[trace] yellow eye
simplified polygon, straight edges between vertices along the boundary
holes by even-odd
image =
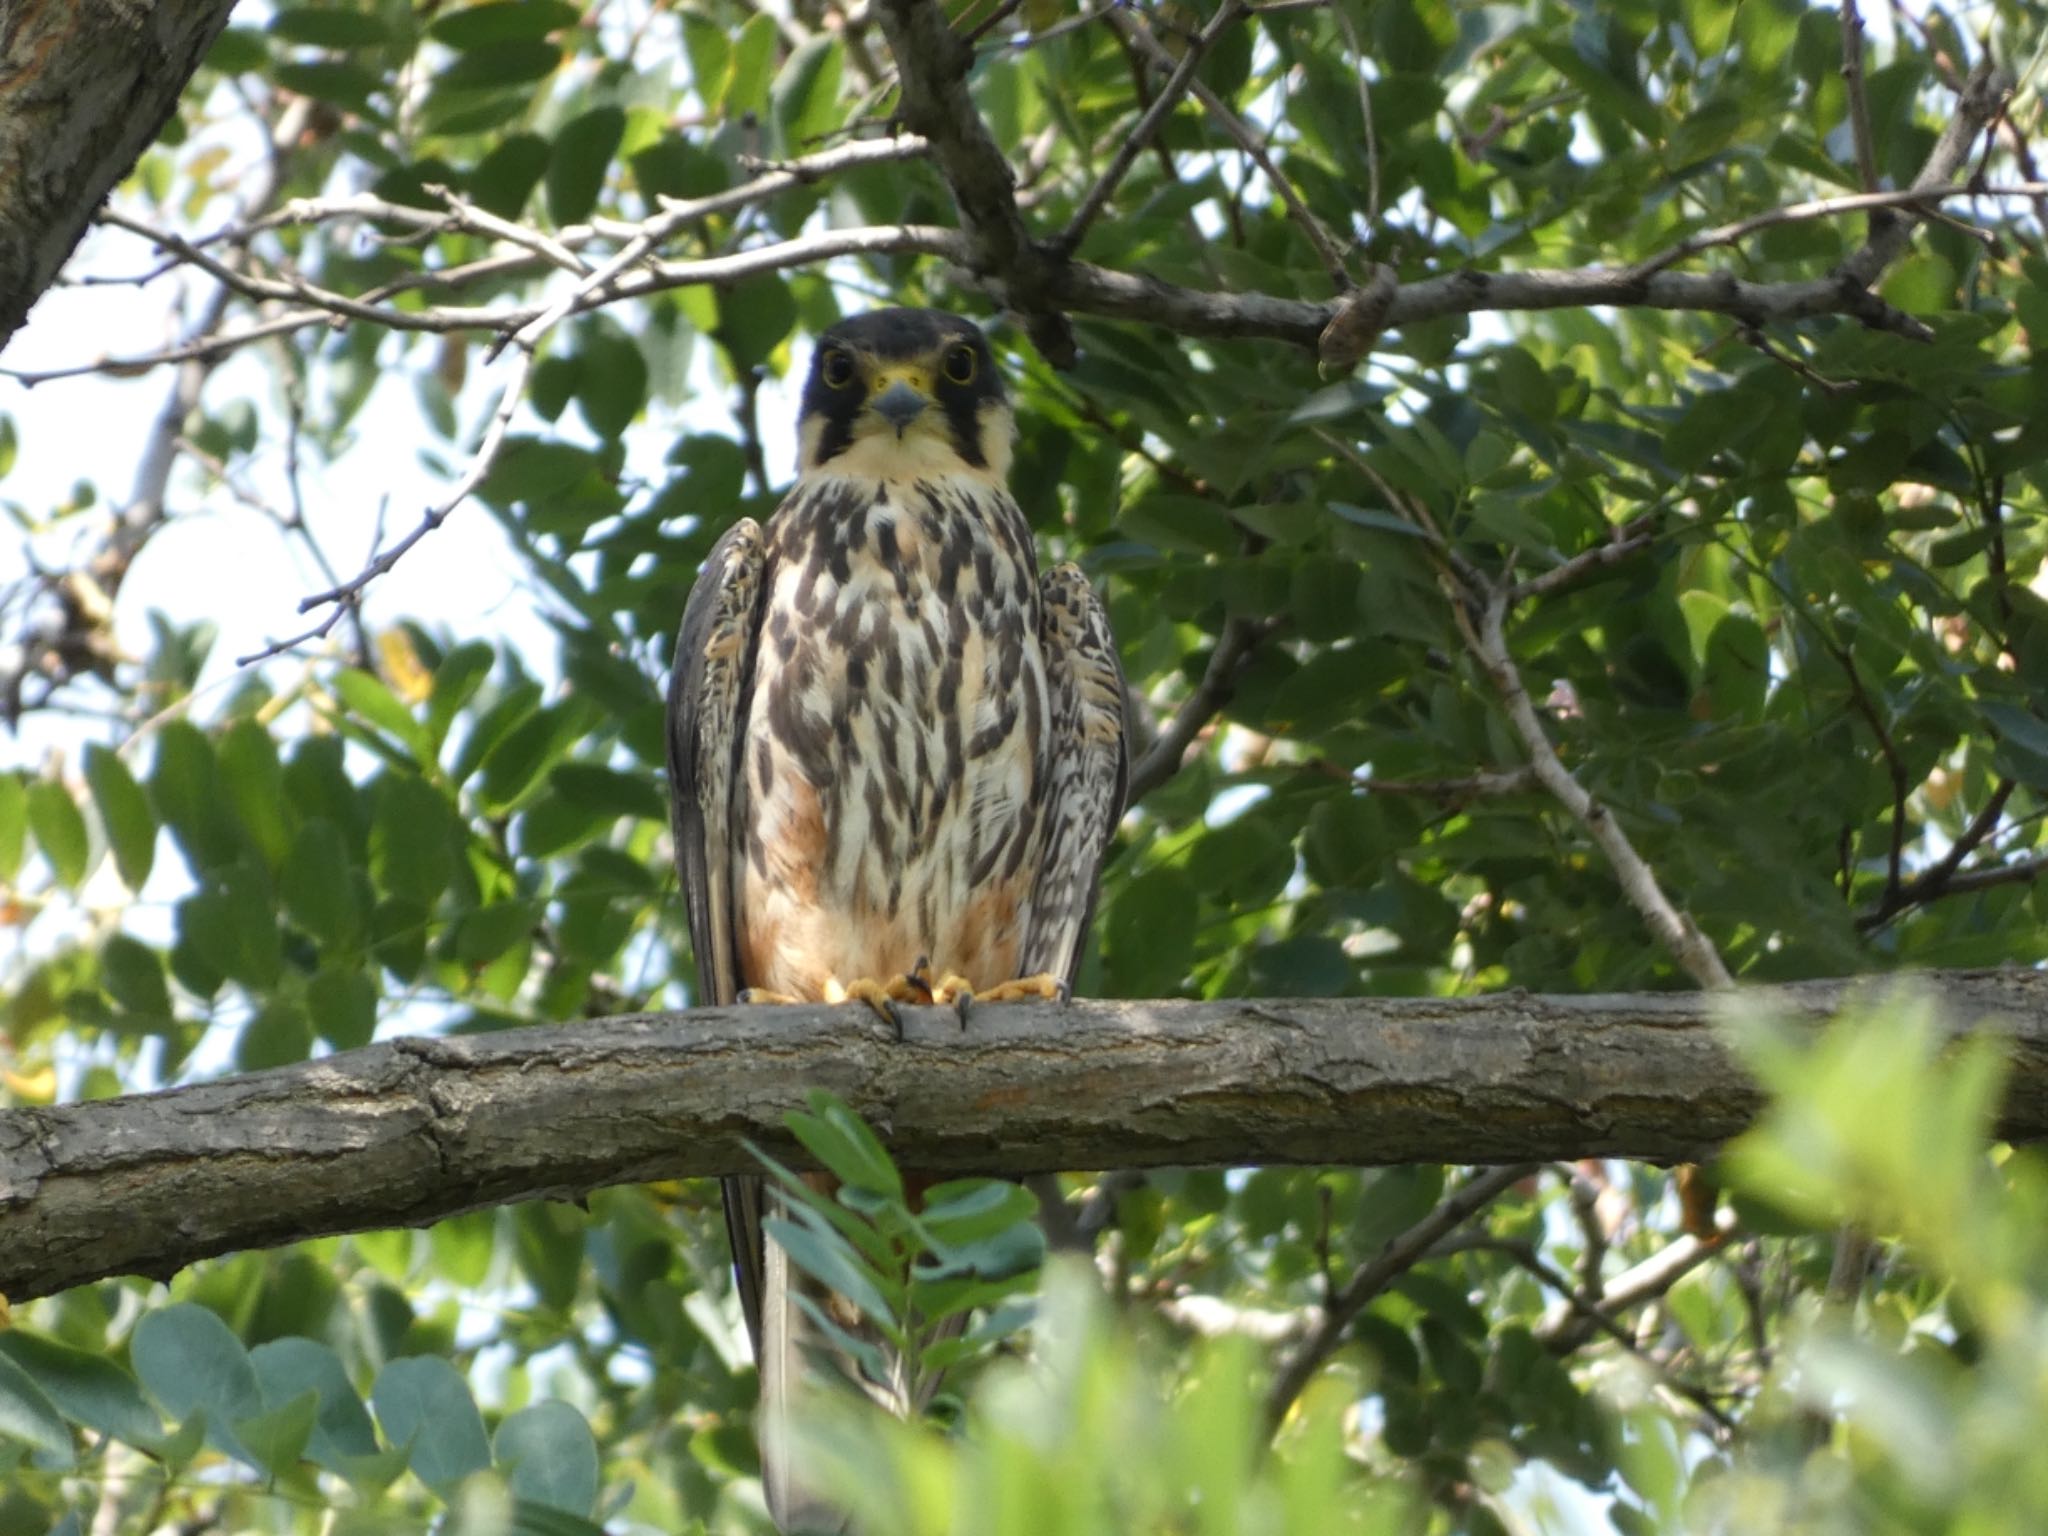
[[[835,390],[845,389],[853,383],[856,371],[852,357],[844,351],[835,349],[824,353],[820,367],[821,376],[828,387]]]
[[[945,377],[954,384],[964,386],[972,383],[976,375],[977,359],[974,349],[966,344],[956,344],[946,352],[943,365]]]

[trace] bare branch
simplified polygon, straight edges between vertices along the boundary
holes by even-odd
[[[1337,241],[1299,195],[1271,157],[1264,141],[1227,103],[1199,79],[1188,80],[1188,90],[1268,179],[1290,216],[1302,230],[1340,294],[1353,285]],[[1152,35],[1143,18],[1134,13],[1113,12],[1108,19],[1111,26],[1161,68],[1170,68],[1174,60]]]
[[[1875,192],[1879,186],[1869,111],[1864,84],[1864,26],[1855,0],[1841,0],[1840,10],[1843,56],[1840,72],[1844,82],[1860,184],[1868,192]]]
[[[1678,1280],[1726,1246],[1739,1225],[1733,1211],[1724,1207],[1716,1213],[1713,1235],[1682,1234],[1659,1251],[1606,1282],[1596,1294],[1581,1290],[1580,1300],[1594,1304],[1602,1315],[1611,1318],[1665,1294]],[[1585,1308],[1563,1300],[1547,1311],[1532,1330],[1533,1335],[1555,1353],[1567,1353],[1583,1342],[1594,1326]]]
[[[1070,367],[1076,356],[1071,327],[1052,305],[1051,280],[1057,265],[1033,239],[1015,203],[1015,172],[974,108],[967,82],[975,53],[932,0],[877,0],[876,13],[899,73],[901,119],[929,142],[931,155],[952,192],[968,242],[968,266],[1000,281],[1010,303],[1025,316],[1034,344],[1055,367]]]
[[[646,222],[612,257],[582,278],[569,292],[509,337],[511,343],[529,349],[560,320],[604,294],[617,278],[685,228],[719,212],[749,204],[848,167],[902,160],[922,155],[927,147],[923,139],[907,135],[886,140],[858,141],[772,169],[741,186],[687,202],[666,199],[663,214]],[[494,356],[506,341],[500,340],[487,355]]]
[[[1546,595],[1574,584],[1592,570],[1612,566],[1650,546],[1661,531],[1655,514],[1646,513],[1613,528],[1606,540],[1574,555],[1552,569],[1513,585],[1506,596],[1510,606],[1527,599]]]
[[[1506,641],[1503,627],[1508,597],[1498,593],[1484,603],[1476,629],[1461,605],[1456,610],[1468,647],[1487,672],[1531,758],[1530,767],[1541,784],[1585,827],[1606,854],[1625,895],[1678,963],[1702,988],[1717,989],[1733,987],[1733,980],[1710,940],[1667,898],[1649,865],[1642,859],[1610,811],[1579,784],[1559,758],[1524,687]]]
[[[1963,863],[1996,829],[2006,805],[2017,786],[2014,780],[2002,779],[1982,808],[1939,860],[1906,883],[1890,882],[1876,907],[1858,916],[1856,926],[1865,931],[1878,927],[1908,906],[1925,903],[1953,891]],[[2005,875],[1997,884],[2031,876],[2003,873],[2023,866],[1994,866],[1976,873]]]
[[[1736,1429],[1735,1421],[1707,1391],[1678,1377],[1668,1364],[1639,1347],[1634,1336],[1605,1311],[1578,1293],[1568,1276],[1544,1259],[1533,1243],[1524,1240],[1477,1236],[1459,1245],[1466,1250],[1478,1249],[1503,1253],[1560,1296],[1565,1306],[1590,1329],[1604,1333],[1635,1358],[1647,1365],[1665,1387],[1697,1406],[1724,1435]]]
[[[1189,44],[1159,91],[1131,131],[1120,144],[1110,164],[1093,185],[1063,231],[1051,243],[1051,251],[1064,257],[1078,248],[1082,240],[1140,154],[1144,152],[1168,114],[1176,107],[1194,80],[1195,72],[1218,36],[1237,21],[1244,10],[1240,0],[1225,0],[1200,34]]]
[[[0,1113],[0,1292],[18,1300],[119,1273],[167,1274],[202,1257],[327,1233],[425,1223],[500,1202],[575,1197],[611,1184],[747,1170],[749,1138],[781,1157],[803,1159],[781,1119],[814,1085],[832,1089],[880,1128],[904,1164],[937,1172],[1250,1163],[1538,1162],[1587,1156],[1693,1159],[1750,1125],[1764,1099],[1724,1046],[1716,998],[1668,992],[1626,996],[1022,1004],[985,1007],[965,1034],[950,1009],[906,1008],[903,1041],[860,1007],[725,1008],[379,1044],[297,1065],[153,1094]],[[1959,1026],[1985,1019],[2011,1047],[2013,1069],[1997,1134],[2016,1140],[2048,1136],[2048,973],[1999,970],[1919,976]],[[1828,981],[1743,994],[1780,1017],[1817,1027],[1854,992],[1851,984]],[[1457,1224],[1415,1233],[1346,1294]]]
[[[1356,781],[1360,789],[1371,794],[1395,795],[1430,799],[1450,804],[1461,804],[1474,799],[1525,793],[1541,786],[1533,767],[1525,766],[1506,770],[1484,770],[1456,778],[1428,780],[1401,780],[1372,777]]]
[[[1646,275],[1663,270],[1706,249],[1734,244],[1756,232],[1787,223],[1814,221],[1853,212],[1900,208],[1922,211],[1940,202],[1964,198],[2037,198],[2048,194],[2048,182],[2026,181],[1995,186],[1970,184],[1903,191],[1878,191],[1809,200],[1774,209],[1698,233],[1643,261],[1634,270]],[[1961,227],[1981,240],[1990,238],[1987,232],[1964,224]]]
[[[346,581],[302,600],[298,609],[303,614],[330,605],[332,610],[316,628],[294,639],[275,644],[237,661],[245,666],[328,632],[343,613],[358,605],[369,584],[393,568],[407,552],[446,520],[481,484],[496,461],[512,419],[523,397],[533,356],[522,351],[514,361],[493,414],[467,470],[442,499],[426,509],[420,522],[397,542],[376,553],[357,574]]]
[[[1198,684],[1129,770],[1127,800],[1133,805],[1179,771],[1189,746],[1232,697],[1239,668],[1260,640],[1277,626],[1276,620],[1256,621],[1233,615],[1224,626]]]
[[[1268,1433],[1276,1430],[1315,1373],[1341,1344],[1351,1321],[1392,1282],[1424,1259],[1438,1242],[1514,1185],[1536,1172],[1537,1164],[1527,1163],[1489,1169],[1475,1176],[1412,1226],[1388,1241],[1373,1259],[1356,1270],[1322,1312],[1312,1332],[1280,1366],[1265,1398],[1264,1417]]]

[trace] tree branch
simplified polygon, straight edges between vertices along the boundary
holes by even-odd
[[[1126,803],[1135,804],[1178,772],[1189,747],[1234,695],[1238,670],[1260,640],[1275,627],[1277,620],[1253,621],[1235,615],[1225,623],[1199,683],[1129,769]]]
[[[972,46],[954,30],[934,0],[878,0],[876,12],[899,73],[899,114],[906,127],[928,140],[931,156],[951,190],[970,246],[972,269],[1000,279],[1012,305],[1024,315],[1034,344],[1054,367],[1069,368],[1077,356],[1071,327],[1051,304],[1050,284],[1057,264],[1032,237],[1015,203],[1015,172],[974,107],[966,80],[975,60]]]
[[[1503,626],[1509,596],[1503,592],[1487,599],[1475,627],[1461,605],[1456,611],[1469,648],[1484,667],[1530,757],[1530,767],[1538,782],[1581,822],[1606,854],[1624,893],[1665,948],[1700,987],[1711,989],[1730,988],[1734,983],[1717,950],[1695,924],[1672,903],[1609,809],[1597,800],[1576,780],[1560,759],[1523,684],[1506,641]]]
[[[1489,1169],[1471,1179],[1404,1232],[1389,1240],[1372,1260],[1361,1266],[1323,1310],[1312,1332],[1279,1368],[1266,1396],[1264,1414],[1268,1434],[1277,1428],[1302,1390],[1340,1344],[1352,1320],[1393,1281],[1427,1257],[1435,1244],[1511,1187],[1537,1170],[1533,1162]]]
[[[939,1173],[1143,1165],[1538,1161],[1589,1156],[1694,1159],[1750,1124],[1762,1097],[1722,1045],[1713,998],[1665,995],[1111,1003],[985,1007],[965,1034],[950,1009],[907,1009],[903,1042],[858,1006],[718,1009],[379,1044],[300,1065],[145,1095],[0,1113],[0,1291],[18,1300],[117,1274],[167,1275],[203,1257],[324,1234],[422,1224],[498,1203],[579,1196],[607,1185],[750,1169],[749,1140],[797,1163],[804,1157],[781,1121],[813,1085],[835,1090],[877,1125],[905,1163]],[[1922,979],[1960,1024],[1996,1017],[2015,1059],[2000,1135],[2048,1137],[2048,975],[2028,971],[1935,972]],[[1848,983],[1815,983],[1743,994],[1787,1017],[1818,1025],[1849,995]]]
[[[180,92],[228,20],[233,0],[202,0],[182,5],[138,5],[129,0],[75,0],[63,5],[9,6],[0,33],[0,347],[11,338],[80,239],[93,213],[174,111]]]

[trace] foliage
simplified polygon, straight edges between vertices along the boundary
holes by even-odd
[[[266,331],[297,298],[232,294],[199,352],[200,403],[172,434],[154,521],[104,526],[128,459],[111,443],[62,505],[9,503],[39,561],[6,596],[1,694],[40,763],[0,772],[0,1095],[24,1105],[297,1061],[385,1034],[558,1022],[688,1001],[694,984],[665,842],[660,696],[684,591],[731,517],[771,511],[788,450],[781,387],[823,325],[875,301],[940,302],[989,320],[1019,395],[1017,492],[1048,557],[1076,557],[1109,598],[1132,690],[1150,726],[1190,709],[1186,761],[1159,763],[1112,856],[1082,992],[1124,997],[1562,992],[1688,985],[1578,818],[1522,775],[1531,750],[1473,637],[1480,595],[1507,592],[1502,639],[1559,757],[1741,980],[2040,960],[2048,943],[2039,866],[2048,789],[2048,375],[2032,357],[2048,275],[2031,204],[1983,203],[2002,238],[1924,221],[1878,292],[1931,341],[1828,313],[1772,325],[1632,304],[1420,319],[1382,337],[1368,367],[1326,380],[1302,347],[1077,312],[1078,364],[1051,369],[969,273],[895,248],[673,286],[569,316],[547,332],[466,521],[490,517],[520,560],[560,650],[527,655],[463,610],[350,614],[318,646],[238,672],[210,652],[211,590],[123,658],[90,603],[233,497],[262,503],[294,546],[350,513],[321,488],[394,459],[372,407],[412,401],[421,452],[450,486],[472,466],[513,363],[484,328],[433,329],[446,307],[540,308],[567,291],[548,247],[606,257],[641,221],[877,127],[892,107],[885,40],[836,0],[469,4],[337,0],[239,17],[116,202],[121,215],[227,254],[243,273],[384,305],[380,320]],[[1371,1297],[1254,1473],[1254,1379],[1300,1341],[1292,1327],[1461,1182],[1441,1168],[1074,1173],[1038,1188],[1090,1223],[1118,1301],[1116,1343],[1069,1289],[1052,1328],[1012,1333],[1033,1255],[989,1250],[1025,1213],[999,1185],[938,1189],[922,1207],[872,1169],[836,1201],[798,1198],[789,1235],[852,1262],[899,1325],[975,1308],[965,1343],[919,1346],[956,1372],[964,1439],[843,1422],[831,1431],[896,1473],[854,1490],[909,1529],[942,1529],[954,1502],[1081,1473],[1082,1448],[1032,1426],[1071,1404],[1114,1508],[1165,1510],[1199,1468],[1267,1530],[1357,1458],[1413,1495],[1417,1525],[1472,1533],[1618,1518],[1731,1529],[1829,1523],[1828,1478],[1863,1491],[1867,1529],[2023,1528],[2039,1394],[2033,1159],[1983,1160],[1984,1077],[1906,1070],[1918,1047],[1867,1020],[1810,1059],[1757,1058],[1789,1106],[1736,1165],[1745,1225],[1663,1286],[1586,1321],[1612,1284],[1685,1239],[1662,1169],[1592,1162],[1534,1176]],[[711,1187],[690,1182],[312,1242],[19,1305],[0,1343],[0,1534],[185,1520],[241,1531],[423,1527],[466,1499],[470,1528],[760,1531],[751,1392]],[[1324,298],[1330,281],[1274,175],[1348,250],[1399,279],[1630,265],[1739,218],[1859,187],[1857,138],[1891,186],[1916,175],[1979,51],[2024,64],[2040,39],[2024,6],[1873,28],[1856,131],[1838,11],[1781,0],[1512,6],[1273,4],[1223,29],[1196,77],[1273,151],[1263,170],[1198,100],[1175,106],[1077,249],[1086,261],[1210,292]],[[1160,84],[1123,27],[1183,49],[1204,4],[988,7],[970,88],[1042,235],[1063,229]],[[952,226],[954,202],[929,158],[861,164],[680,224],[663,255],[702,260],[850,227]],[[1869,231],[1848,215],[1784,222],[1676,263],[1764,284],[1825,278]],[[1854,1322],[1807,1325],[1829,1265],[1823,1205],[1905,1238]],[[1785,1329],[1847,1423],[1837,1450],[1767,1466],[1734,1445],[1794,1446]],[[239,206],[258,134],[277,141],[271,209]],[[818,1156],[867,1145],[821,1108]],[[1193,1348],[1219,1317],[1265,1347]],[[2010,114],[2023,143],[2039,107],[2025,83]],[[34,448],[0,423],[0,471]],[[378,219],[318,211],[368,194]],[[1044,1369],[977,1368],[1028,1349]]]

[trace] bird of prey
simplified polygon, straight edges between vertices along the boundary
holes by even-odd
[[[797,482],[766,525],[740,518],[713,546],[685,606],[667,702],[673,838],[703,1002],[861,1000],[893,1019],[896,1001],[981,1002],[1066,995],[1076,970],[1105,852],[1123,807],[1127,770],[1126,695],[1105,608],[1075,565],[1039,570],[1030,527],[1006,486],[1015,427],[1007,390],[985,336],[971,321],[936,311],[885,309],[847,319],[819,336],[800,404]],[[762,1234],[765,1193],[759,1178],[728,1179],[724,1196],[740,1298],[760,1370],[763,1479],[771,1512],[785,1531],[825,1519],[783,1453],[788,1402],[800,1379],[802,1318],[785,1254]]]

